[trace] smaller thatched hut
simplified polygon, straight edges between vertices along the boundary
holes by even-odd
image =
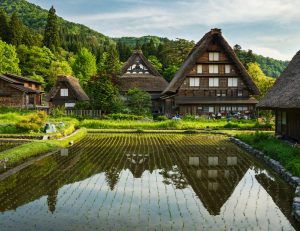
[[[51,108],[52,107],[59,106],[63,106],[66,108],[74,108],[75,104],[80,101],[89,101],[89,98],[80,85],[78,79],[70,76],[58,76],[58,77],[57,81],[55,85],[50,91],[47,97],[47,101],[49,102]]]
[[[258,104],[258,108],[272,110],[274,110],[276,114],[276,134],[280,135],[284,138],[295,140],[300,142],[300,51],[298,51],[286,69],[277,80],[274,86]]]

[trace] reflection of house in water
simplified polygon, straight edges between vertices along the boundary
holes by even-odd
[[[229,198],[237,185],[250,167],[250,162],[239,153],[237,149],[227,150],[225,148],[216,148],[215,153],[210,152],[206,153],[192,154],[185,154],[183,158],[178,156],[180,167],[185,175],[189,183],[203,204],[211,215],[217,215],[220,213],[220,209]]]
[[[132,173],[135,179],[136,178],[140,178],[145,170],[149,168],[149,155],[147,154],[126,154],[127,160],[126,158],[126,163],[125,168],[128,168]]]

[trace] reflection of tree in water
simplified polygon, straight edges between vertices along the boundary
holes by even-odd
[[[120,170],[119,170],[115,167],[112,166],[111,168],[105,171],[105,173],[106,181],[112,191],[113,191],[115,187],[119,180],[120,176],[119,177],[120,173]]]
[[[53,214],[56,208],[57,199],[58,191],[59,190],[55,190],[51,191],[48,195],[47,202],[49,211]]]
[[[178,167],[179,166],[174,165],[173,167],[172,165],[172,170],[168,170],[164,169],[159,173],[164,177],[163,183],[168,184],[166,185],[173,184],[176,188],[177,189],[183,189],[187,187],[188,185],[187,181],[184,175]]]

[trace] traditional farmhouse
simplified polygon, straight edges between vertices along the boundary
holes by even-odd
[[[42,105],[42,98],[43,92],[41,83],[37,81],[27,78],[11,74],[4,74],[0,76],[0,106],[14,107],[27,108],[38,107]]]
[[[263,109],[274,110],[276,114],[276,134],[281,136],[284,138],[294,140],[300,142],[300,52],[299,50],[286,69],[277,80],[273,87],[259,103],[258,107]]]
[[[220,29],[212,29],[198,42],[189,54],[185,61],[168,86],[163,93],[162,98],[166,100],[166,114],[191,114],[195,115],[208,114],[214,114],[219,113],[223,115],[231,113],[238,113],[253,114],[257,102],[252,96],[260,93],[259,91],[233,50],[222,35]]]
[[[47,98],[50,107],[63,106],[68,109],[74,108],[75,104],[80,101],[87,101],[90,99],[89,98],[80,85],[78,79],[70,76],[58,76],[58,77],[57,81],[55,85],[50,91]]]
[[[153,66],[147,59],[143,54],[142,51],[139,50],[134,52],[124,65],[122,69],[120,80],[121,91],[124,95],[129,89],[138,88],[142,90],[146,91],[151,95],[153,108],[152,109],[153,113],[163,113],[163,106],[162,102],[160,98],[162,92],[168,85],[168,83]]]

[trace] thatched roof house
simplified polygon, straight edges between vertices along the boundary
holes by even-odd
[[[275,110],[276,114],[276,133],[284,137],[300,141],[300,51],[298,51],[291,61],[288,66],[275,83],[273,87],[259,103],[257,108]]]
[[[152,97],[152,99],[156,99],[160,97],[161,92],[168,86],[168,83],[160,74],[155,68],[147,59],[143,54],[141,50],[135,50],[132,55],[127,61],[122,68],[121,76],[120,80],[121,84],[121,91],[126,92],[132,88],[138,88],[142,90],[146,91],[150,93]]]
[[[70,76],[58,76],[57,81],[55,85],[50,91],[47,97],[47,101],[49,101],[51,106],[65,106],[65,108],[73,108],[78,101],[87,101],[90,99],[89,98],[80,85],[79,81],[77,78]]]
[[[0,105],[4,106],[21,107],[37,107],[41,106],[42,102],[41,98],[43,94],[42,84],[35,80],[28,78],[12,74],[4,74],[0,76]]]
[[[164,98],[170,101],[167,107],[171,114],[177,113],[184,114],[189,114],[224,113],[244,112],[253,111],[257,102],[252,96],[259,94],[259,91],[244,67],[231,47],[223,37],[220,29],[215,28],[208,32],[204,36],[193,48],[167,88],[162,93]]]
[[[163,113],[162,102],[160,99],[161,94],[164,89],[168,86],[168,83],[160,74],[155,68],[147,59],[143,54],[141,50],[136,50],[127,61],[122,68],[120,79],[120,88],[122,93],[125,94],[129,89],[136,88],[146,91],[151,95],[153,107],[153,113]]]

